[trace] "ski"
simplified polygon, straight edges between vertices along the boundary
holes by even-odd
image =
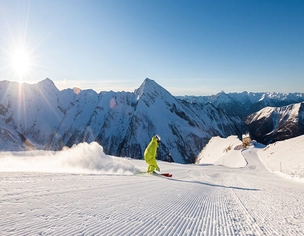
[[[172,176],[172,174],[168,173],[156,173],[154,172],[155,175],[158,175],[167,177],[171,178]]]
[[[160,175],[167,177],[172,177],[172,174],[168,173],[161,173]]]
[[[135,174],[136,175],[146,174],[149,175],[162,176],[170,178],[172,177],[172,174],[168,173],[156,173],[158,172],[149,173],[146,171],[141,171]]]

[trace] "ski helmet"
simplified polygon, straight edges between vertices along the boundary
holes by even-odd
[[[159,142],[161,141],[161,139],[159,135],[155,135],[156,140]]]

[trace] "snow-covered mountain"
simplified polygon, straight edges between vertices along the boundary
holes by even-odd
[[[0,114],[1,150],[20,150],[31,149],[60,150],[65,146],[70,147],[77,143],[96,141],[103,146],[105,153],[117,156],[125,156],[142,159],[145,148],[153,135],[158,134],[163,138],[159,150],[158,159],[167,160],[169,152],[176,162],[185,163],[193,163],[197,155],[213,136],[227,137],[232,134],[240,136],[246,131],[246,126],[240,118],[231,116],[216,108],[212,104],[190,103],[184,100],[177,99],[166,90],[152,80],[146,79],[141,86],[132,93],[128,92],[102,92],[98,94],[94,90],[67,89],[60,92],[49,78],[33,85],[4,81],[0,81]]]
[[[204,103],[202,104],[210,103],[216,107],[222,110],[229,115],[236,115],[243,119],[243,118],[268,106],[273,107],[279,107],[286,106],[291,104],[303,102],[304,100],[304,93],[287,93],[289,94],[281,93],[267,92],[255,93],[251,92],[233,93],[225,93],[223,91],[215,95],[209,96],[182,96],[176,97],[189,102]]]
[[[304,102],[281,107],[267,107],[261,110],[246,117],[245,121],[249,128],[252,137],[258,141],[262,143],[267,144],[299,136],[304,134]]]

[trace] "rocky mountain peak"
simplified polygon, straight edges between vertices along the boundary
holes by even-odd
[[[57,88],[52,80],[48,78],[45,79],[37,83],[37,85],[40,89],[44,89],[50,91],[59,91],[58,88]]]
[[[154,99],[159,96],[165,97],[172,96],[169,92],[153,80],[148,78],[146,78],[139,88],[135,90],[135,94],[137,95],[137,99],[141,98],[143,95]]]

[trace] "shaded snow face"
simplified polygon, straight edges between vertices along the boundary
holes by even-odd
[[[299,136],[304,134],[304,118],[304,102],[300,103],[294,104],[288,106],[282,107],[267,107],[257,112],[250,115],[246,118],[245,122],[248,126],[251,134],[253,138],[260,142],[264,144],[269,144],[274,142],[288,139]]]
[[[132,175],[138,171],[127,159],[106,155],[105,155],[102,147],[95,142],[89,143],[83,143],[76,145],[71,148],[66,148],[62,151],[55,152],[45,151],[15,152],[0,152],[0,171],[15,172],[15,171],[34,172],[44,172],[67,173],[90,173],[114,175]]]

